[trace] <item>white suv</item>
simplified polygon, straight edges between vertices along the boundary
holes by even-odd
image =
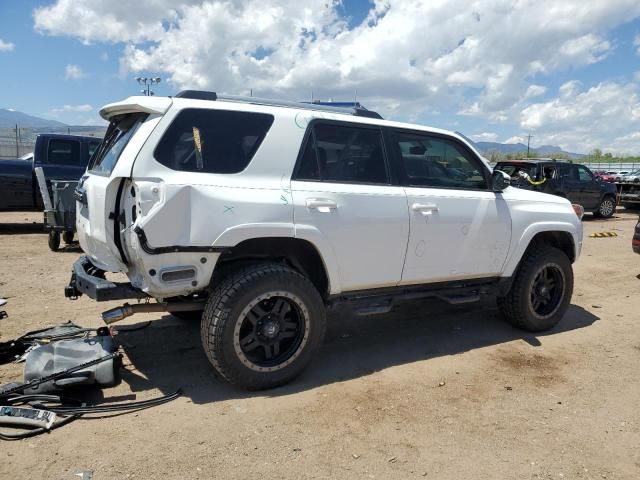
[[[506,320],[529,331],[547,329],[559,322],[570,302],[573,285],[572,265],[581,250],[582,227],[579,215],[565,198],[509,187],[507,174],[492,171],[479,155],[461,136],[442,130],[384,120],[376,113],[360,108],[351,109],[241,97],[221,97],[212,92],[184,91],[172,98],[134,97],[104,107],[100,113],[111,124],[76,191],[78,236],[86,255],[77,260],[66,295],[72,299],[84,293],[97,300],[156,298],[157,302],[127,304],[102,314],[107,324],[139,311],[164,311],[202,318],[201,341],[212,364],[226,380],[251,390],[283,384],[301,372],[324,337],[326,307],[343,302],[360,315],[387,312],[396,300],[435,296],[452,303],[474,302],[483,294],[495,295]],[[114,283],[105,278],[105,272],[126,272],[131,283]]]

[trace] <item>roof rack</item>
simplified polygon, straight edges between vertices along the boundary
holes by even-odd
[[[287,101],[242,96],[228,95],[219,95],[215,92],[192,90],[184,90],[176,94],[174,98],[182,98],[213,101],[220,100],[224,101],[281,107],[284,107],[351,115],[379,119],[383,119],[381,115],[374,111],[368,110],[361,106],[349,108],[325,105],[317,103],[311,103]]]

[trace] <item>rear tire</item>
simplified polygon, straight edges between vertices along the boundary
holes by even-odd
[[[563,252],[553,247],[544,245],[528,249],[517,271],[510,290],[505,297],[498,297],[498,306],[507,322],[519,328],[534,332],[546,330],[555,326],[563,317],[570,303],[573,289],[573,273],[570,260]]]
[[[48,245],[51,251],[56,251],[59,249],[61,241],[60,233],[55,231],[51,230],[48,235]]]
[[[616,207],[615,199],[610,196],[605,196],[598,207],[597,211],[593,213],[596,217],[605,218],[609,218],[615,213]]]
[[[267,263],[243,267],[228,274],[208,298],[202,318],[201,329],[201,339],[206,355],[219,374],[232,384],[248,390],[256,390],[272,388],[288,382],[300,374],[310,361],[314,352],[322,343],[326,328],[325,308],[321,297],[312,283],[305,276],[282,264]]]

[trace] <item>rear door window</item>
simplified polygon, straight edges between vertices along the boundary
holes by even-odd
[[[184,109],[176,117],[159,142],[154,152],[154,156],[159,163],[174,170],[180,171],[225,174],[239,173],[247,167],[273,123],[273,116],[268,114],[249,112],[197,109]]]
[[[47,162],[50,164],[55,165],[80,166],[80,145],[79,141],[71,140],[52,140],[49,141],[47,155]]]
[[[91,159],[91,163],[89,167],[89,171],[103,175],[110,175],[120,156],[125,147],[135,132],[147,117],[147,114],[141,113],[131,113],[117,116],[112,119],[102,142],[98,147]]]
[[[338,183],[389,184],[381,131],[376,128],[365,128],[348,125],[316,123],[313,127],[303,151],[296,177],[299,180],[311,180]]]

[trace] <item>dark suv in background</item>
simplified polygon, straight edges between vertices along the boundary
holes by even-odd
[[[615,213],[617,192],[615,184],[605,182],[598,178],[585,165],[558,161],[550,159],[527,159],[506,161],[497,163],[494,169],[503,171],[511,176],[513,186],[561,196],[568,199],[573,203],[582,205],[587,212],[591,212],[596,216],[604,218],[610,218]]]

